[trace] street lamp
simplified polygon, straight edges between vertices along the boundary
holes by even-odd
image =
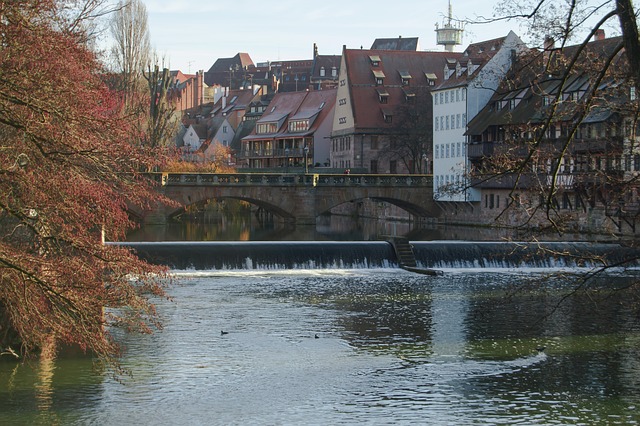
[[[309,151],[309,147],[306,145],[305,145],[303,150],[304,152],[304,160],[305,170],[305,174],[308,174],[308,159],[307,161]]]
[[[287,148],[285,149],[286,163],[286,173],[288,173],[289,163],[289,148]]]
[[[423,166],[423,174],[428,174],[428,169],[427,167],[428,165],[427,161],[427,157],[426,153],[424,153],[422,154]]]

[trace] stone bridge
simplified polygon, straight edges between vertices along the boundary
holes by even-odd
[[[418,220],[438,216],[439,210],[432,198],[432,175],[313,174],[237,173],[224,174],[202,173],[158,173],[154,177],[161,182],[161,191],[169,198],[178,202],[183,208],[160,208],[145,215],[143,219],[145,223],[165,223],[167,219],[179,213],[184,207],[209,200],[230,198],[246,201],[280,217],[285,221],[300,224],[316,224],[316,217],[343,203],[366,199],[388,202],[405,210]]]

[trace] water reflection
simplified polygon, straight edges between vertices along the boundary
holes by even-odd
[[[444,227],[439,225],[333,215],[321,216],[317,218],[316,225],[295,225],[274,221],[260,221],[248,214],[232,216],[220,216],[212,220],[187,220],[183,222],[173,222],[166,225],[146,225],[131,232],[128,236],[127,241],[376,241],[387,235],[403,236],[416,241],[443,240],[487,240],[506,239],[512,234],[508,231],[492,230],[467,227]]]

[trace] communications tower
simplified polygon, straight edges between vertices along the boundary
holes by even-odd
[[[437,44],[439,45],[443,45],[446,51],[451,52],[453,51],[455,45],[462,45],[462,37],[464,30],[464,24],[460,22],[457,23],[453,22],[451,1],[449,1],[448,8],[448,15],[440,28],[436,22]]]

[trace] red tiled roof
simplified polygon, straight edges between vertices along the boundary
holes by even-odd
[[[328,89],[330,90],[295,92],[284,92],[276,94],[267,109],[257,123],[272,122],[276,122],[286,117],[277,133],[266,135],[256,135],[254,130],[251,135],[247,136],[243,140],[268,139],[280,137],[287,135],[288,120],[295,119],[311,118],[317,114],[317,115],[306,134],[312,134],[316,131],[318,126],[323,123],[325,119],[333,119],[327,116],[332,113],[336,98],[336,89]]]
[[[453,52],[431,52],[379,50],[345,49],[343,53],[347,70],[355,121],[357,129],[378,128],[392,128],[394,124],[385,122],[380,110],[381,105],[388,113],[405,102],[405,90],[418,87],[431,89],[426,74],[434,74],[437,78],[437,82],[444,82],[444,70],[447,60],[457,60],[463,57],[463,53]],[[382,86],[376,86],[376,81],[373,70],[381,71],[385,75]],[[389,94],[386,104],[380,104],[379,99],[378,89],[385,89]],[[403,86],[402,73],[408,73],[411,77],[409,86]],[[378,56],[380,61],[378,66],[373,66],[370,56]]]

